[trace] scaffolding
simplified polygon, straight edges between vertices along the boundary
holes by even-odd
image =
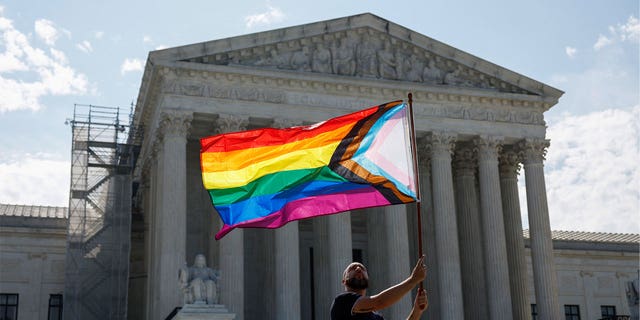
[[[132,172],[139,149],[142,133],[131,125],[131,111],[124,113],[118,108],[75,104],[74,109],[74,117],[70,122],[72,129],[72,149],[71,176],[63,316],[64,319],[126,319],[131,226],[132,194],[133,183]]]

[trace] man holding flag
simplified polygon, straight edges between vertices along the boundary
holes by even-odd
[[[418,261],[411,274],[407,279],[396,285],[386,289],[374,296],[366,296],[366,290],[368,286],[369,277],[365,266],[356,262],[352,263],[344,270],[342,282],[345,287],[346,292],[339,295],[335,298],[331,307],[331,320],[349,320],[353,319],[372,320],[384,320],[382,316],[375,312],[390,306],[399,300],[414,287],[423,281],[426,275],[426,268],[424,264],[424,255]],[[425,290],[420,288],[416,296],[413,307],[407,319],[410,320],[418,320],[427,307],[428,303]]]
[[[201,164],[203,184],[224,224],[216,236],[218,240],[236,228],[278,228],[292,221],[333,214],[356,209],[420,202],[415,139],[411,106],[411,94],[408,103],[394,101],[311,125],[281,129],[269,128],[227,133],[201,139]],[[426,272],[422,255],[410,276],[406,280],[372,297],[365,296],[369,277],[364,266],[358,263],[349,265],[342,276],[347,292],[335,298],[331,313],[332,319],[383,319],[373,312],[392,305],[424,279]],[[408,319],[418,319],[427,306],[426,294],[421,285]],[[421,235],[418,231],[418,249],[422,252]],[[420,225],[420,209],[418,205],[418,225]]]

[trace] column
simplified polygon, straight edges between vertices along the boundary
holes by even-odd
[[[543,164],[549,141],[541,139],[527,139],[519,144],[524,156],[523,162],[525,171],[526,193],[530,233],[531,251],[534,282],[539,319],[543,320],[550,319],[558,319],[562,318],[558,297],[557,280],[553,255],[553,249],[545,184]]]
[[[511,149],[502,152],[499,157],[500,184],[501,190],[505,229],[505,233],[509,271],[510,288],[512,301],[513,319],[529,319],[531,315],[530,305],[528,297],[527,278],[527,269],[525,257],[525,251],[522,226],[517,180],[520,158],[517,152]]]
[[[482,223],[485,265],[486,293],[488,300],[489,319],[512,319],[512,312],[509,281],[509,268],[507,260],[503,215],[498,166],[498,153],[501,148],[501,138],[484,136],[475,140],[478,151],[479,180],[480,184],[480,198],[482,213]]]
[[[455,205],[451,164],[451,154],[453,150],[456,135],[452,133],[437,132],[430,136],[431,159],[433,190],[434,220],[435,226],[438,276],[440,305],[440,319],[464,319],[463,297],[461,284],[460,261],[455,213]]]
[[[341,282],[342,278],[342,274],[347,265],[352,262],[351,212],[343,212],[343,213],[320,217],[313,219],[314,245],[313,250],[315,299],[314,303],[316,319],[327,319],[331,317],[329,313],[331,304],[336,295],[344,291],[344,288]]]
[[[298,221],[293,221],[275,231],[275,270],[276,310],[275,319],[294,320],[300,319],[300,284],[299,253],[299,236]]]
[[[236,319],[240,320],[244,320],[244,292],[245,288],[244,273],[244,230],[241,228],[236,228],[221,239],[219,241],[220,273],[221,273],[220,284],[220,300],[231,312],[236,314]],[[239,117],[227,115],[219,115],[217,133],[221,133],[239,131],[246,129],[247,121]]]
[[[145,293],[145,298],[143,314],[143,319],[150,319],[153,308],[152,304],[153,300],[152,295],[154,291],[153,284],[154,276],[153,267],[156,263],[154,252],[154,243],[153,233],[155,229],[153,221],[154,215],[153,206],[155,199],[155,166],[153,165],[155,156],[146,156],[140,176],[142,181],[140,188],[143,190],[143,208],[145,223],[145,267],[147,275]]]
[[[431,174],[430,144],[424,139],[418,139],[419,176],[421,191],[421,217],[422,223],[423,245],[427,269],[427,275],[425,283],[425,288],[428,294],[429,306],[427,310],[424,314],[424,318],[429,319],[438,319],[440,314],[440,297],[438,289],[438,282],[440,277],[438,275],[437,261],[436,238],[433,204]],[[417,260],[417,251],[416,256],[411,262],[412,269]]]
[[[228,308],[231,312],[236,314],[236,319],[240,320],[244,319],[244,292],[245,288],[244,279],[244,230],[241,228],[236,228],[219,240],[220,244],[220,302]]]
[[[150,220],[151,226],[151,246],[150,250],[152,255],[149,279],[150,279],[149,288],[150,309],[147,314],[149,319],[156,319],[160,317],[158,304],[159,306],[161,292],[158,288],[158,284],[162,281],[159,274],[160,262],[160,236],[162,232],[160,222],[161,216],[159,211],[161,194],[159,189],[162,184],[162,179],[163,163],[162,159],[159,155],[161,150],[161,137],[159,137],[154,144],[150,161],[157,160],[155,164],[151,166],[153,179],[151,187],[152,191],[151,207],[152,215]]]
[[[186,261],[186,140],[193,114],[176,110],[168,110],[161,113],[158,131],[162,135],[161,149],[159,156],[162,170],[158,173],[160,177],[158,207],[159,229],[156,240],[159,246],[158,273],[158,282],[156,287],[159,293],[159,300],[156,310],[159,310],[159,316],[163,318],[169,315],[174,308],[182,305],[183,299],[176,285],[176,279],[179,268],[183,266]]]
[[[342,292],[344,289],[341,282],[342,278],[342,274],[347,265],[352,262],[353,258],[352,247],[351,222],[351,212],[345,212],[343,213],[331,215],[327,217],[328,224],[327,224],[329,235],[328,240],[328,246],[330,254],[329,264],[332,278],[331,285],[331,293],[336,294]]]
[[[385,232],[385,221],[384,217],[386,213],[383,207],[366,208],[367,239],[368,251],[368,262],[366,266],[369,276],[371,279],[368,290],[369,295],[376,294],[387,288],[391,284],[387,276],[387,269],[386,256],[387,252],[386,248],[386,237],[382,236]]]
[[[465,309],[465,319],[488,319],[487,308],[487,301],[485,291],[485,282],[481,227],[481,221],[475,176],[476,168],[476,155],[471,145],[464,145],[457,149],[454,157],[455,187],[458,229],[461,261],[462,283]]]
[[[411,269],[409,259],[409,250],[406,207],[405,205],[384,206],[383,223],[384,229],[383,238],[385,243],[384,247],[378,248],[386,257],[386,271],[390,285],[394,285],[404,280],[410,275]],[[391,319],[401,319],[406,318],[412,306],[411,294],[407,294],[399,301],[383,312],[386,318]],[[371,292],[372,295],[378,292]],[[415,242],[415,239],[410,240]]]
[[[292,320],[297,320],[301,318],[300,302],[300,263],[299,234],[298,221],[293,221],[282,227],[275,230],[275,280],[275,319]],[[297,124],[287,119],[277,118],[273,125],[280,128],[290,127]]]

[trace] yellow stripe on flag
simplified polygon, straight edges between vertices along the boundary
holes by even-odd
[[[202,172],[203,182],[206,189],[215,189],[232,188],[242,186],[265,175],[281,171],[315,168],[328,165],[335,150],[341,141],[336,142],[316,148],[306,149],[291,152],[284,154],[255,163],[238,170],[231,170],[219,172]]]

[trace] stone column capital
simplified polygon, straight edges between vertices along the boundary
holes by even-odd
[[[164,110],[160,115],[158,130],[158,136],[162,138],[171,136],[172,137],[179,137],[186,138],[189,132],[193,118],[193,113],[179,110],[168,109],[170,110]]]
[[[242,131],[247,129],[249,123],[249,119],[247,117],[243,117],[235,115],[225,114],[220,114],[217,121],[216,134],[221,134],[231,132]]]
[[[473,176],[477,168],[477,154],[474,147],[468,144],[460,146],[455,150],[453,159],[454,171],[456,176]]]
[[[478,159],[481,161],[489,161],[497,159],[498,155],[502,149],[503,137],[495,136],[482,135],[475,139],[474,140],[474,144],[478,153]]]
[[[432,134],[428,136],[429,147],[431,151],[431,158],[446,156],[451,156],[453,153],[457,137],[457,133],[442,131],[441,132],[435,131],[437,132],[432,132]]]
[[[514,177],[518,175],[520,168],[520,163],[522,158],[522,154],[513,148],[509,148],[502,151],[499,155],[499,163],[500,175],[506,177]]]
[[[550,140],[546,139],[531,139],[527,138],[526,140],[520,141],[518,145],[520,150],[522,154],[523,161],[525,165],[534,164],[541,164],[545,160],[547,149],[550,144]]]

